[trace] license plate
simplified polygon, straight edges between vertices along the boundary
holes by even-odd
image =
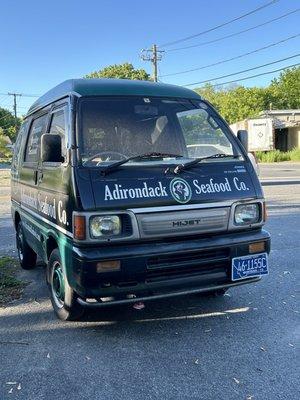
[[[248,255],[250,256],[237,257],[232,259],[232,277],[231,275],[232,281],[234,281],[254,277],[265,275],[269,274],[268,267],[268,258],[267,253],[260,253],[262,254]]]

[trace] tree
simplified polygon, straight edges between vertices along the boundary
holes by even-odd
[[[300,108],[300,67],[291,69],[287,69],[282,72],[278,78],[273,79],[269,88],[270,88],[272,99],[272,107],[280,109],[295,109]]]
[[[135,69],[131,63],[127,62],[123,64],[117,64],[111,65],[106,67],[101,70],[93,72],[85,76],[85,78],[116,78],[120,79],[143,80],[150,80],[150,75],[143,69]]]
[[[195,90],[205,99],[211,102],[220,113],[227,121],[229,124],[241,120],[257,116],[262,111],[270,107],[269,105],[271,97],[268,88],[259,88],[255,87],[251,88],[247,88],[242,86],[226,89],[221,88],[216,90],[212,85],[207,85],[203,88]]]
[[[291,69],[287,69],[282,72],[278,78],[273,79],[270,85],[264,88],[253,87],[249,88],[243,86],[222,88],[215,88],[215,86],[208,84],[201,88],[195,89],[203,98],[211,102],[225,119],[229,123],[233,123],[237,121],[258,116],[261,112],[270,108],[287,109],[300,108],[300,67]]]
[[[0,128],[2,128],[5,135],[6,135],[13,141],[14,141],[16,136],[15,119],[14,115],[8,110],[3,108],[0,108]],[[17,129],[18,129],[21,123],[21,119],[17,117]]]
[[[11,157],[12,153],[11,149],[7,146],[10,145],[10,141],[7,136],[4,135],[4,131],[0,126],[0,158],[7,160],[8,159]]]

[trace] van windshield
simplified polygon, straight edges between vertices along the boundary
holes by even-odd
[[[135,159],[126,164],[146,163],[174,163],[175,156],[181,156],[180,162],[190,161],[196,158],[212,156],[216,154],[227,155],[222,161],[231,160],[230,155],[240,155],[240,151],[235,146],[226,127],[207,103],[201,101],[180,99],[133,97],[100,97],[83,99],[80,103],[78,140],[82,164],[86,166],[104,166],[125,159],[143,154],[160,153],[162,157]],[[205,162],[218,162],[221,158],[213,158]]]

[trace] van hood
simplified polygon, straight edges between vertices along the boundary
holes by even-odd
[[[95,205],[95,209],[110,209],[114,210],[121,209],[187,204],[194,204],[232,200],[248,199],[262,196],[260,184],[252,166],[242,162],[216,162],[201,164],[175,175],[172,171],[166,171],[167,166],[125,166],[102,177],[100,170],[95,168],[89,170],[91,186]],[[90,208],[87,203],[92,204],[88,200],[85,207],[86,192],[80,189],[79,183],[79,190],[84,210]]]

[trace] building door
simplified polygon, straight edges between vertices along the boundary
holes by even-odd
[[[288,149],[288,129],[286,128],[282,129],[276,129],[275,132],[275,149],[278,150],[283,151],[287,151]]]

